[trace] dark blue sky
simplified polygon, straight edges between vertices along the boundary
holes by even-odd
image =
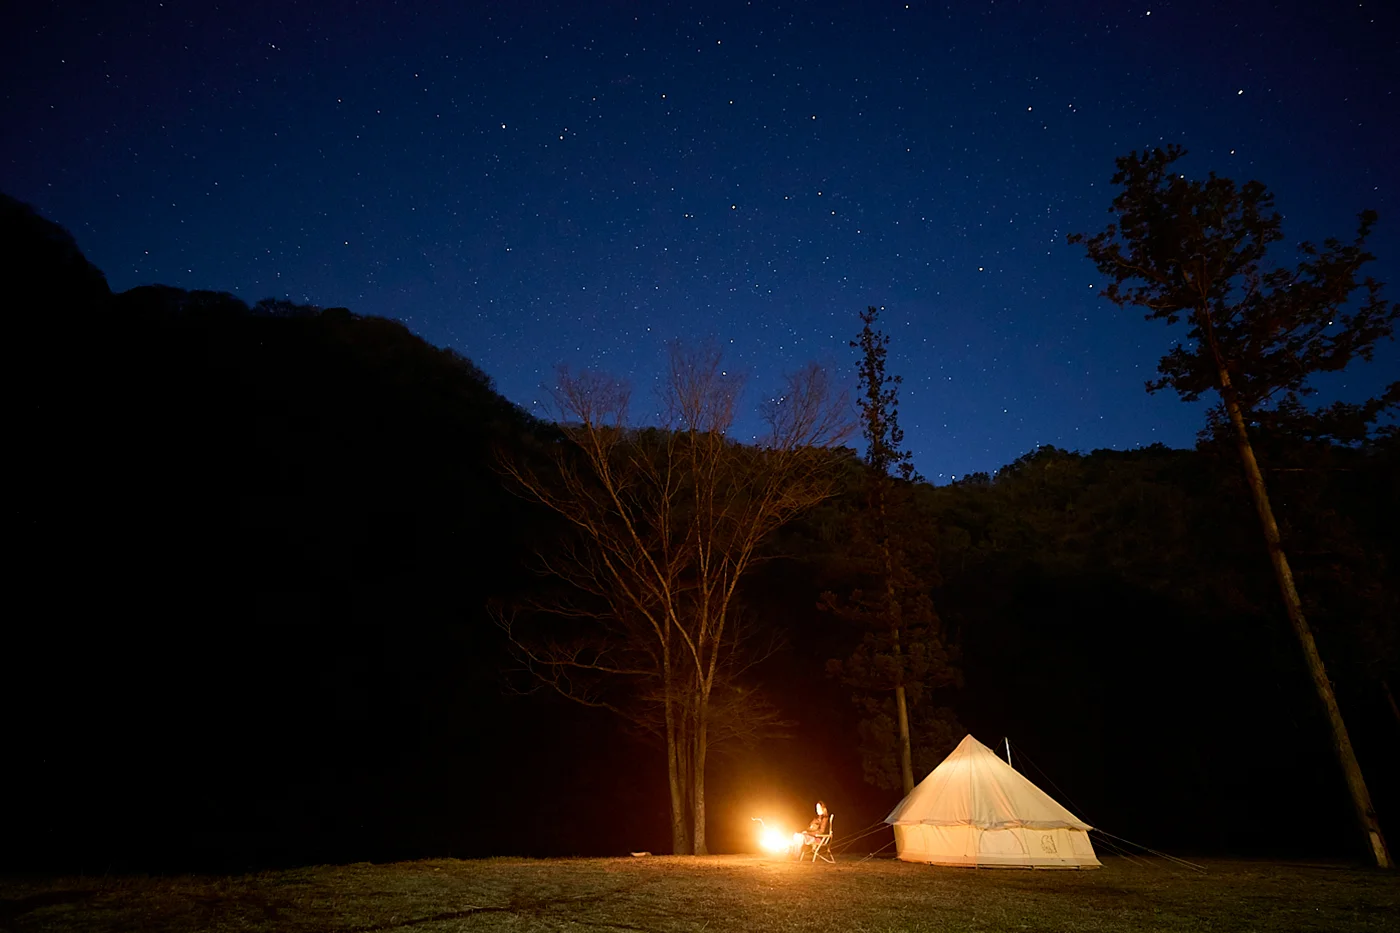
[[[1191,444],[1201,411],[1143,388],[1172,333],[1097,299],[1097,274],[1064,235],[1106,224],[1114,156],[1174,141],[1192,150],[1186,171],[1264,180],[1276,193],[1290,239],[1348,236],[1362,207],[1381,212],[1374,271],[1399,298],[1400,18],[1393,3],[700,3],[181,2],[17,4],[0,39],[0,187],[67,227],[117,291],[150,282],[230,291],[251,302],[272,295],[400,319],[428,340],[471,356],[511,399],[532,408],[558,362],[631,376],[644,403],[668,338],[716,338],[751,379],[750,402],[775,385],[778,371],[815,357],[854,371],[849,341],[867,304],[883,305],[893,371],[904,374],[903,423],[920,470],[931,479],[999,467],[1043,442],[1075,449]],[[1350,394],[1373,390],[1400,368],[1394,344],[1346,381]]]

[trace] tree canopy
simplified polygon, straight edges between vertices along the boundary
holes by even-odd
[[[1362,248],[1377,216],[1363,210],[1355,240],[1349,244],[1330,237],[1321,249],[1306,241],[1299,245],[1297,266],[1265,265],[1271,245],[1282,239],[1280,215],[1273,211],[1273,197],[1259,181],[1240,185],[1211,173],[1205,181],[1191,181],[1171,168],[1185,150],[1171,146],[1120,158],[1113,182],[1123,188],[1110,208],[1120,221],[1095,236],[1072,235],[1111,282],[1105,295],[1116,304],[1146,308],[1148,320],[1189,321],[1188,336],[1160,360],[1161,380],[1147,384],[1149,392],[1170,386],[1189,401],[1212,389],[1221,399],[1210,420],[1217,433],[1230,436],[1236,448],[1289,622],[1294,630],[1331,729],[1333,745],[1359,819],[1379,866],[1389,867],[1390,859],[1374,806],[1303,605],[1249,429],[1265,418],[1276,428],[1302,416],[1309,422],[1311,435],[1346,433],[1355,441],[1374,418],[1400,401],[1400,382],[1393,383],[1381,396],[1358,403],[1341,403],[1324,412],[1307,412],[1299,399],[1316,391],[1311,381],[1318,374],[1343,370],[1356,359],[1371,360],[1377,340],[1391,336],[1400,307],[1381,298],[1381,285],[1372,278],[1358,278],[1362,267],[1375,258]]]

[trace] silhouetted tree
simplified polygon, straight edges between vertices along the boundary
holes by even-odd
[[[672,347],[664,396],[664,423],[658,428],[633,428],[628,421],[630,389],[602,374],[560,371],[556,399],[564,442],[555,449],[550,470],[504,455],[500,467],[522,494],[564,518],[573,534],[539,553],[541,572],[561,586],[526,602],[527,621],[507,609],[498,617],[527,671],[571,700],[609,708],[646,727],[658,722],[665,739],[674,852],[706,853],[705,767],[708,751],[722,732],[753,731],[774,718],[770,708],[738,689],[737,675],[747,659],[736,633],[739,583],[759,556],[759,546],[771,533],[830,495],[839,460],[834,449],[848,432],[843,403],[829,389],[824,371],[813,365],[787,378],[785,391],[764,408],[769,433],[754,447],[730,439],[741,382],[723,369],[718,350]],[[553,633],[525,627],[530,616],[554,621]]]
[[[955,726],[950,713],[933,706],[932,690],[958,680],[930,593],[935,572],[927,538],[908,527],[916,521],[909,487],[919,480],[898,421],[898,388],[903,378],[886,372],[888,337],[875,328],[879,310],[871,306],[859,315],[864,326],[851,347],[859,349],[860,423],[866,446],[865,504],[855,515],[852,559],[862,584],[845,595],[824,593],[821,606],[861,627],[864,639],[846,661],[830,660],[827,668],[855,690],[854,699],[863,712],[860,730],[866,779],[880,787],[901,787],[906,795],[914,789],[914,746],[928,750],[921,765],[950,746]],[[918,708],[922,735],[917,742],[912,736],[911,709]]]
[[[1303,259],[1293,268],[1264,265],[1271,245],[1283,239],[1280,215],[1273,210],[1273,197],[1259,181],[1240,185],[1211,173],[1205,181],[1189,180],[1173,167],[1186,151],[1171,146],[1119,158],[1113,183],[1123,188],[1111,206],[1119,221],[1095,236],[1071,235],[1070,243],[1083,243],[1100,272],[1112,280],[1105,295],[1117,305],[1145,308],[1148,319],[1189,325],[1185,339],[1160,360],[1161,379],[1148,384],[1149,392],[1171,387],[1189,402],[1215,390],[1221,403],[1212,413],[1212,428],[1232,436],[1261,525],[1283,602],[1332,730],[1333,743],[1359,819],[1378,865],[1389,866],[1390,860],[1372,802],[1333,691],[1300,600],[1251,439],[1250,422],[1272,421],[1297,412],[1315,374],[1342,370],[1355,358],[1370,359],[1377,340],[1391,335],[1400,307],[1382,300],[1378,281],[1358,278],[1363,265],[1375,258],[1363,248],[1377,215],[1362,212],[1356,238],[1351,244],[1329,238],[1321,248],[1305,242],[1298,247]],[[1337,412],[1350,426],[1368,422],[1400,396],[1396,383],[1383,397]]]

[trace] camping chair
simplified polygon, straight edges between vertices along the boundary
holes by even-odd
[[[828,812],[827,833],[815,836],[811,847],[812,851],[812,862],[815,863],[819,859],[834,865],[834,857],[830,851],[830,844],[834,834],[834,813]]]

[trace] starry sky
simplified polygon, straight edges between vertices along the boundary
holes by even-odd
[[[1001,466],[1044,443],[1080,450],[1192,444],[1202,409],[1142,390],[1173,333],[1097,297],[1103,283],[1066,234],[1105,226],[1115,156],[1174,141],[1192,150],[1183,170],[1263,180],[1276,194],[1290,240],[1351,235],[1361,208],[1380,211],[1373,270],[1400,299],[1400,9],[1388,2],[1055,2],[647,3],[612,0],[481,2],[35,2],[8,8],[0,49],[0,188],[68,228],[116,290],[151,283],[229,291],[251,302],[270,295],[398,319],[427,340],[470,356],[512,401],[541,412],[555,364],[607,370],[634,381],[637,418],[645,420],[666,340],[716,340],[748,382],[752,409],[788,369],[817,358],[853,375],[859,310],[877,304],[891,342],[890,371],[903,374],[902,421],[919,470],[933,481]],[[1389,344],[1373,363],[1334,381],[1329,392],[1371,393],[1400,370],[1400,354]],[[746,415],[735,434],[751,438],[758,423]]]

